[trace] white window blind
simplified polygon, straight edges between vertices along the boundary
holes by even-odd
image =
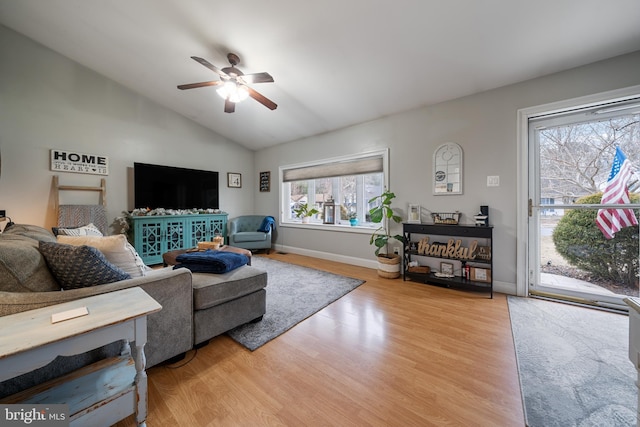
[[[377,154],[375,155],[354,159],[339,161],[333,161],[320,164],[292,168],[283,170],[283,182],[288,182],[312,179],[326,178],[350,175],[359,175],[383,172],[383,154]]]

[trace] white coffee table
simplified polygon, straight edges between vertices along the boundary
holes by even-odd
[[[147,340],[146,316],[163,308],[141,288],[136,287],[90,297],[61,304],[0,317],[0,382],[44,366],[60,355],[67,356],[79,354],[119,340],[125,341],[120,357],[98,362],[63,377],[3,399],[1,403],[69,404],[70,425],[108,426],[135,412],[138,425],[145,426],[147,411],[147,378],[145,370],[146,363],[143,348]],[[52,315],[79,309],[86,307],[89,314],[52,324]],[[131,354],[129,343],[135,341],[136,349],[135,361]]]

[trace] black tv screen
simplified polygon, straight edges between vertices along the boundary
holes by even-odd
[[[219,209],[219,199],[218,172],[174,167],[141,163],[134,163],[134,198],[135,208],[147,208],[154,209],[158,208],[173,209]]]

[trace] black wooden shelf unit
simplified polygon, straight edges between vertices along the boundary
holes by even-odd
[[[492,237],[493,227],[487,226],[403,223],[403,234],[405,242],[403,249],[403,280],[410,280],[424,283],[471,290],[488,292],[493,299],[493,252]],[[439,277],[434,273],[442,273],[440,269],[443,262],[453,267],[453,277]],[[450,249],[446,252],[444,247],[438,250],[438,246],[445,246]],[[458,250],[454,251],[451,245],[455,248],[459,241]],[[425,250],[427,243],[430,250]],[[417,262],[418,266],[413,265]]]

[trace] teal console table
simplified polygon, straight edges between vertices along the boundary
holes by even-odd
[[[148,265],[159,264],[163,262],[162,255],[169,251],[196,247],[198,242],[211,241],[218,235],[222,236],[227,243],[227,225],[228,213],[220,214],[200,214],[156,216],[132,216],[134,235],[134,246],[144,262]]]

